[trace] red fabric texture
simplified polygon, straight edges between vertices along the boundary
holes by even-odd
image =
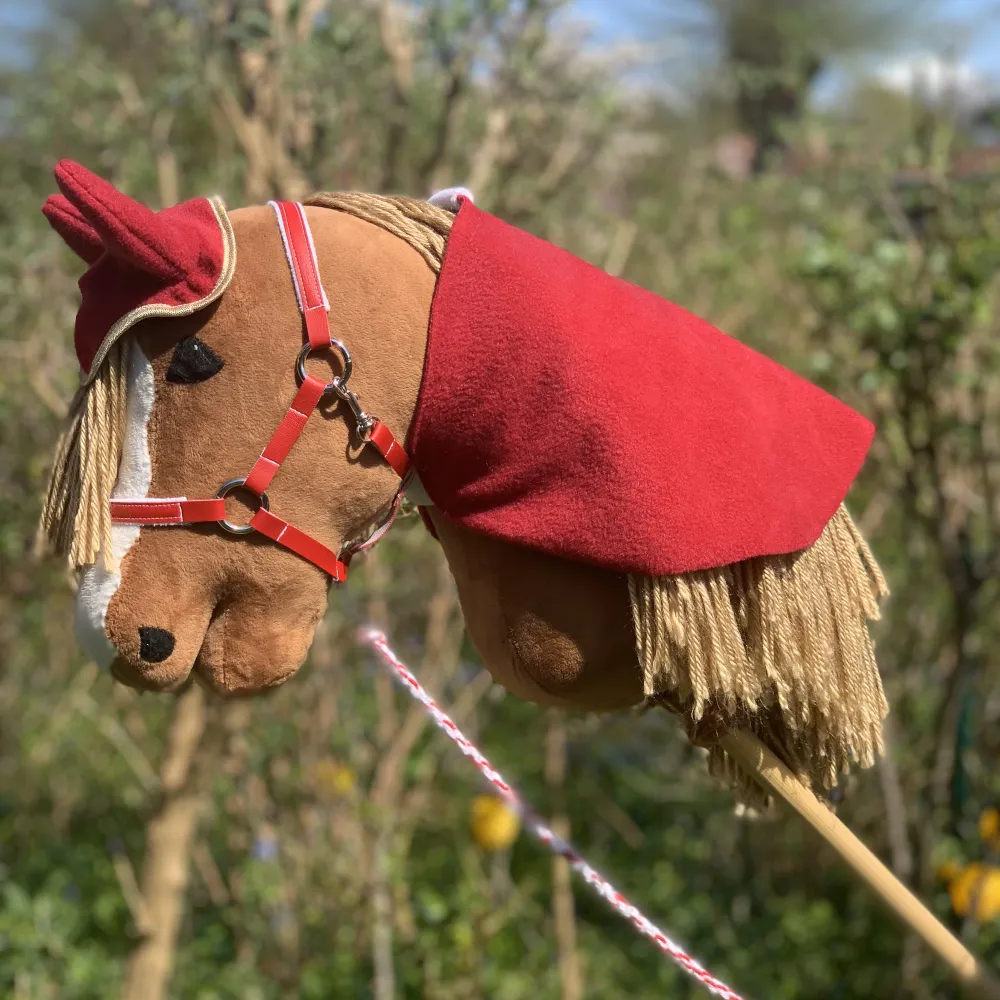
[[[72,250],[88,264],[94,263],[105,251],[104,245],[96,232],[80,211],[63,195],[53,195],[48,198],[42,210],[50,224]]]
[[[55,169],[55,177],[63,194],[50,197],[42,209],[52,226],[76,252],[91,264],[78,283],[83,299],[76,318],[75,347],[82,370],[87,374],[107,333],[122,318],[143,305],[185,306],[203,300],[214,290],[223,272],[225,236],[209,199],[196,199],[156,212],[116,190],[114,186],[72,161],[62,160]]]
[[[796,551],[814,543],[844,498],[863,462],[873,435],[872,424],[837,399],[677,306],[601,270],[482,211],[466,199],[453,225],[433,303],[424,378],[407,448],[427,494],[447,519],[488,536],[622,572],[663,575],[721,566],[751,557]]]

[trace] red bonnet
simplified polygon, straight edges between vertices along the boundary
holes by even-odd
[[[79,281],[82,298],[75,324],[75,347],[82,371],[88,380],[94,377],[110,346],[138,321],[151,316],[186,315],[203,308],[221,295],[234,274],[236,255],[235,238],[221,198],[197,198],[157,212],[119,192],[114,186],[72,161],[62,159],[54,171],[62,194],[51,196],[42,208],[47,220],[73,250],[90,265]]]

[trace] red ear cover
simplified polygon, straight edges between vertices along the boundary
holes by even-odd
[[[110,183],[73,161],[61,160],[55,169],[55,178],[64,195],[83,215],[98,235],[106,250],[126,263],[163,281],[176,280],[184,276],[184,268],[177,263],[187,256],[183,244],[184,234],[161,215],[119,191]]]
[[[65,196],[60,194],[50,196],[41,210],[51,226],[77,255],[87,263],[92,264],[106,251],[99,236],[83,215]]]
[[[82,371],[88,375],[109,333],[119,336],[141,315],[138,311],[152,306],[159,315],[193,311],[219,296],[231,277],[235,265],[234,238],[221,201],[201,197],[155,212],[80,165],[69,160],[60,161],[53,172],[62,193],[49,197],[42,209],[49,223],[89,266],[78,281],[82,297],[75,324],[75,347]]]

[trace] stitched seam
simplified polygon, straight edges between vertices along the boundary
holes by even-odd
[[[147,510],[152,507],[157,507],[163,510],[169,510],[173,508],[177,508],[181,505],[174,503],[129,503],[125,504],[115,504],[115,507],[120,507],[125,510]]]
[[[150,510],[147,508],[133,508],[122,510],[121,513],[130,516],[150,518],[168,517],[173,516],[180,516],[181,512],[180,508],[162,508],[158,513],[156,509]]]
[[[228,626],[228,616],[230,612],[230,607],[227,607],[223,613],[221,623],[223,632],[221,642],[222,647],[221,658],[221,665],[222,683],[224,688],[228,688],[228,679],[226,657],[228,646],[227,640]]]

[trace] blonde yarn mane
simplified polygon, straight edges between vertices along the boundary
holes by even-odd
[[[867,623],[880,617],[878,602],[889,591],[872,553],[842,504],[812,547],[787,555],[761,557],[709,570],[668,577],[629,577],[637,646],[647,698],[683,716],[692,741],[710,748],[709,770],[733,786],[740,801],[759,806],[766,797],[764,790],[714,743],[726,729],[740,729],[756,735],[818,794],[831,789],[853,761],[869,768],[883,749],[882,722],[888,711]]]
[[[75,570],[94,563],[102,550],[105,568],[113,569],[109,499],[116,480],[124,439],[128,358],[128,341],[124,338],[113,345],[104,360],[96,377],[77,391],[70,405],[67,425],[58,442],[39,527],[38,549],[66,557],[71,568]]]
[[[380,227],[403,240],[421,255],[435,274],[440,272],[446,243],[455,215],[425,201],[403,196],[387,196],[353,192],[343,193],[316,193],[303,204],[338,210]]]

